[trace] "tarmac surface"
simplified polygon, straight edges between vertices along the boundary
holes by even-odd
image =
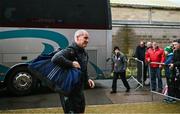
[[[149,86],[140,87],[139,89],[135,90],[136,86],[137,88],[137,84],[135,81],[131,80],[129,80],[129,83],[131,88],[130,92],[125,92],[126,89],[124,87],[121,80],[118,80],[117,91],[117,93],[115,94],[110,94],[112,81],[111,79],[107,80],[95,80],[96,87],[93,89],[89,89],[85,90],[86,104],[89,105],[94,105],[113,104],[130,103],[149,102],[153,102],[162,101],[163,97],[158,95],[153,95],[149,90]],[[59,96],[58,94],[53,92],[40,90],[38,93],[39,94],[35,94],[27,96],[19,97],[15,97],[8,95],[6,95],[6,91],[1,90],[0,93],[0,99],[1,97],[0,104],[0,110],[18,109],[31,108],[44,108],[49,107],[47,108],[54,107],[61,107]],[[42,91],[44,92],[40,92],[40,91]]]

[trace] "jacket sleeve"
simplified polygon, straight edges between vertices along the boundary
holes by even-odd
[[[125,55],[123,57],[123,65],[122,70],[126,70],[127,66],[127,59]]]
[[[148,61],[150,60],[150,56],[149,51],[148,49],[145,54],[145,60]]]
[[[172,63],[174,64],[174,67],[180,67],[180,59],[179,61],[180,54],[179,53],[180,51],[176,51],[178,50],[174,51],[173,58],[172,62],[173,61]]]
[[[111,61],[112,62],[111,65],[111,72],[115,71],[114,70],[114,63],[115,65],[114,60],[114,56],[112,56]]]
[[[174,62],[174,66],[176,67],[180,67],[180,61],[176,61],[178,62]]]
[[[138,51],[138,46],[137,46],[135,51],[135,55],[134,53],[133,57],[138,58],[138,54],[139,56]]]
[[[165,54],[164,50],[162,50],[161,59],[161,63],[164,63],[165,61]]]
[[[171,56],[167,58],[165,62],[165,65],[167,65],[171,63],[172,62],[172,58],[174,57]]]
[[[74,51],[72,49],[68,48],[67,48],[65,49],[64,49],[60,51],[53,56],[51,60],[54,64],[56,64],[61,67],[65,67],[70,68],[68,67],[73,67],[73,63],[72,65],[73,60],[74,59],[72,59],[74,55]]]

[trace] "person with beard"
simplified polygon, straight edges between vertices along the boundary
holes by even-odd
[[[123,83],[126,88],[126,92],[129,92],[130,91],[130,87],[128,83],[126,78],[126,74],[127,60],[125,55],[121,52],[120,51],[119,47],[115,46],[113,51],[114,53],[112,59],[112,63],[113,67],[112,65],[113,70],[112,68],[113,74],[113,78],[112,87],[112,91],[110,93],[112,94],[117,92],[117,80],[119,76],[120,76]]]

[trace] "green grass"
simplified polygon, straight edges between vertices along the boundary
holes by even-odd
[[[90,105],[86,106],[86,113],[119,113],[123,114],[128,113],[134,114],[132,113],[162,113],[168,113],[170,114],[175,113],[180,114],[180,103],[169,104],[161,102],[148,102],[146,103],[132,103],[120,104],[116,104],[98,105]],[[7,113],[5,114],[12,113],[16,114],[23,113],[27,113],[31,114],[40,113],[63,113],[63,112],[62,108],[56,107],[52,108],[42,108],[26,109],[8,110],[0,110],[0,113]]]

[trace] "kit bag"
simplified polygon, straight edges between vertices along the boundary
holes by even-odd
[[[79,85],[81,72],[79,69],[75,68],[70,68],[66,69],[61,67],[57,65],[52,62],[51,63],[51,59],[55,53],[54,54],[50,53],[52,54],[42,55],[40,55],[31,62],[29,63],[28,67],[32,74],[42,81],[48,84],[46,85],[56,92],[60,93],[64,95],[69,95],[72,91],[73,89]]]

